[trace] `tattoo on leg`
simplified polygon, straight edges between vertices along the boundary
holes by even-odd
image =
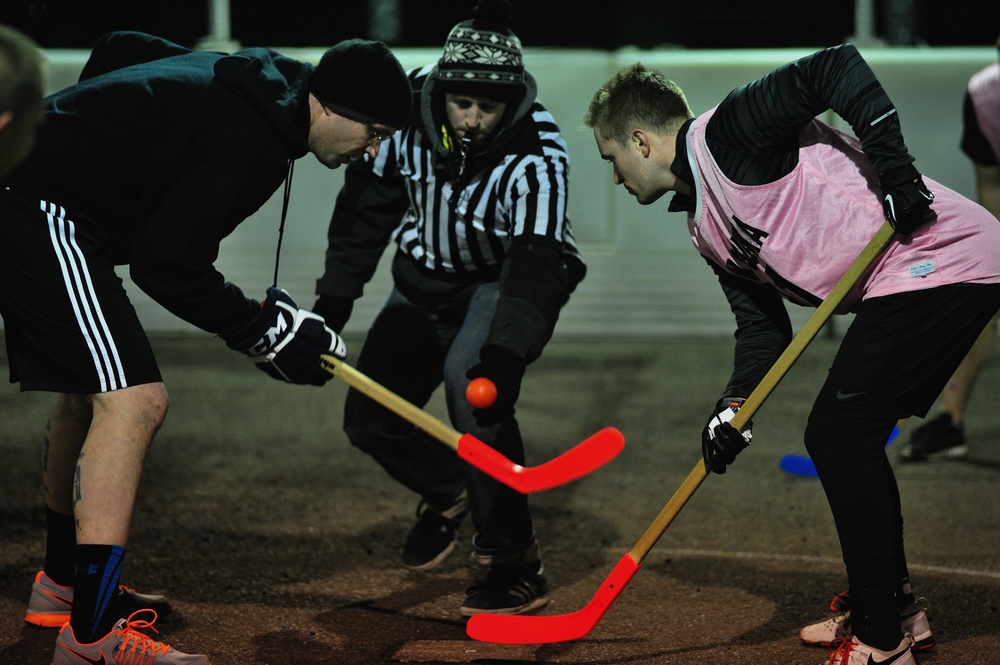
[[[81,466],[78,462],[75,470],[74,481],[73,480],[74,494],[73,503],[75,512],[76,505],[82,498],[82,486],[81,477],[82,473]],[[81,453],[80,458],[84,457]]]
[[[47,472],[48,468],[48,462],[51,445],[48,435],[43,436],[42,449],[42,469],[43,473]]]

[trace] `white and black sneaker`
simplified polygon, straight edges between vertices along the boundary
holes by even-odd
[[[917,665],[912,652],[912,638],[908,635],[904,635],[903,639],[896,648],[890,651],[883,651],[864,644],[855,637],[849,640],[841,640],[835,643],[829,659],[824,665]]]
[[[438,565],[448,557],[455,548],[459,529],[468,511],[467,493],[463,490],[453,503],[442,511],[436,511],[423,501],[418,505],[417,512],[418,520],[409,533],[403,547],[402,560],[406,568],[419,571],[428,570]]]
[[[839,640],[849,641],[854,637],[851,625],[849,596],[845,592],[837,595],[831,605],[831,609],[839,614],[830,619],[804,627],[799,634],[801,640],[809,645],[828,646]],[[927,611],[930,606],[926,598],[921,597],[900,611],[901,631],[913,638],[913,650],[924,651],[934,648],[936,643],[929,625]]]
[[[466,598],[461,607],[461,615],[472,616],[479,613],[510,614],[522,614],[542,607],[549,602],[547,581],[540,561],[528,564],[509,564],[497,563],[492,565],[484,582],[472,586],[466,592]]]

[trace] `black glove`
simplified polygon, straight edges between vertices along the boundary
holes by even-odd
[[[320,366],[320,354],[331,354],[342,359],[346,357],[346,345],[338,334],[325,325],[321,317],[307,310],[299,308],[286,292],[275,287],[270,287],[259,312],[245,328],[229,336],[226,340],[228,346],[247,355],[259,368],[275,378],[291,383],[322,386],[333,376]]]
[[[904,236],[909,236],[925,222],[935,216],[929,205],[934,199],[934,195],[926,187],[920,174],[913,165],[909,165],[891,169],[879,175],[883,199],[883,207],[885,216],[895,231]]]
[[[752,421],[747,422],[746,428],[741,432],[729,423],[744,401],[742,398],[723,398],[718,404],[715,411],[708,421],[702,434],[702,451],[705,462],[716,474],[725,474],[727,465],[732,464],[738,454],[752,442]]]
[[[519,396],[520,388],[526,365],[525,361],[509,350],[496,346],[485,346],[480,353],[481,362],[467,371],[466,376],[470,379],[485,377],[493,381],[497,389],[497,397],[490,407],[483,409],[474,409],[473,414],[481,428],[491,426],[514,414],[514,407]]]
[[[327,325],[334,331],[339,334],[342,332],[351,315],[353,309],[354,299],[336,296],[320,295],[311,310],[322,317]]]

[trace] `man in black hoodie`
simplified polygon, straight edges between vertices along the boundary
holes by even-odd
[[[317,282],[316,310],[339,332],[390,241],[397,245],[392,267],[395,288],[368,333],[357,364],[363,372],[411,402],[423,406],[443,382],[450,418],[456,429],[473,435],[518,464],[525,464],[525,451],[515,413],[522,377],[549,340],[563,305],[585,271],[567,216],[569,161],[566,145],[551,114],[536,99],[536,81],[524,70],[520,41],[507,27],[511,8],[505,0],[485,0],[475,7],[472,20],[453,26],[439,62],[410,73],[417,100],[410,124],[391,138],[377,158],[350,165],[331,220],[324,275]],[[353,444],[373,457],[394,478],[419,495],[418,519],[403,544],[402,563],[414,571],[436,567],[455,549],[459,525],[472,514],[474,559],[490,568],[483,583],[471,587],[459,611],[466,616],[482,612],[524,613],[548,603],[548,587],[526,497],[480,472],[429,437],[353,389],[346,398],[344,429]],[[493,380],[498,392],[493,406],[475,410],[464,398],[468,383],[479,376]]]
[[[48,97],[33,154],[9,177],[0,195],[0,312],[4,320],[12,380],[25,391],[50,391],[59,395],[45,434],[43,475],[49,528],[44,570],[37,574],[25,620],[38,625],[63,627],[56,642],[55,665],[134,662],[141,652],[151,665],[204,665],[208,658],[178,653],[134,630],[170,608],[164,599],[135,593],[119,584],[120,570],[146,452],[167,411],[168,399],[151,347],[114,269],[127,264],[134,284],[176,316],[225,340],[271,376],[291,383],[321,385],[331,377],[318,365],[321,352],[345,356],[344,342],[317,315],[298,307],[286,292],[272,286],[262,303],[247,297],[213,267],[222,239],[270,198],[290,173],[293,161],[311,151],[329,169],[366,155],[377,157],[381,139],[405,124],[412,96],[400,63],[380,41],[348,40],[329,49],[315,67],[258,47],[228,55],[193,51],[149,35],[123,31],[100,39],[76,84]]]

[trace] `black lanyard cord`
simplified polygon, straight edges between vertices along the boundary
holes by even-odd
[[[279,264],[281,248],[290,195],[294,166],[294,159],[290,159],[288,165],[288,171],[284,185],[282,209],[279,227],[278,241],[276,251],[274,274],[272,287],[277,287]]]

